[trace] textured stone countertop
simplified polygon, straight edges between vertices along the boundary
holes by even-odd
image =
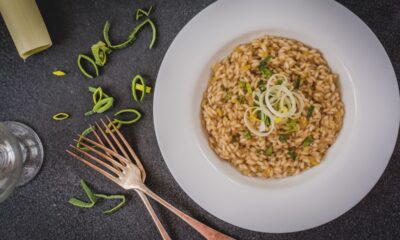
[[[165,199],[201,221],[238,239],[400,239],[400,147],[398,143],[386,171],[377,184],[361,202],[341,217],[320,227],[301,232],[286,234],[271,234],[254,232],[235,227],[216,218],[203,210],[187,196],[172,177],[161,155],[154,132],[152,110],[152,96],[146,98],[142,104],[133,103],[130,97],[130,79],[137,73],[143,73],[153,86],[163,57],[174,38],[186,23],[199,12],[214,1],[210,0],[189,1],[181,0],[168,1],[94,0],[77,1],[59,0],[37,0],[54,43],[52,48],[23,62],[18,55],[3,20],[0,20],[0,121],[9,120],[21,121],[33,127],[42,139],[45,151],[44,164],[38,176],[26,186],[16,189],[6,201],[0,204],[0,239],[44,239],[160,239],[159,235],[146,210],[135,193],[123,191],[79,162],[66,155],[64,151],[75,135],[98,117],[82,117],[92,104],[86,88],[90,85],[100,85],[116,97],[116,109],[129,106],[138,108],[145,116],[134,126],[125,127],[124,131],[142,158],[148,173],[147,185]],[[85,79],[76,68],[76,57],[78,53],[89,51],[91,45],[101,38],[103,22],[108,19],[113,21],[113,37],[122,39],[133,20],[135,9],[156,5],[153,17],[158,24],[159,35],[155,49],[150,51],[147,47],[150,40],[150,31],[146,29],[137,42],[127,50],[114,52],[99,78],[92,80]],[[397,75],[400,76],[400,5],[398,0],[372,1],[340,0],[340,2],[361,18],[377,35],[390,57]],[[128,196],[127,205],[120,211],[110,216],[102,215],[101,210],[110,206],[106,202],[91,210],[84,210],[73,207],[66,202],[71,196],[84,197],[78,181],[84,178],[94,190],[107,193],[122,193]],[[167,230],[174,239],[201,239],[200,235],[159,205],[153,204]],[[72,118],[62,122],[52,121],[51,116],[60,111],[72,113]],[[55,78],[51,72],[56,69],[63,69],[69,74],[62,78]]]

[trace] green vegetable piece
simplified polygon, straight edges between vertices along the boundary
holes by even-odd
[[[95,194],[96,197],[105,199],[110,200],[120,199],[121,201],[120,203],[113,208],[105,211],[104,210],[103,214],[112,214],[114,213],[124,206],[126,201],[126,197],[123,195],[109,195],[99,194]]]
[[[112,123],[114,124],[117,129],[120,129],[121,128],[123,124],[118,121],[118,119],[113,119]],[[112,130],[108,131],[110,130],[106,129],[106,133],[110,133],[111,132],[109,131],[113,132],[113,133],[117,130],[113,129],[115,128],[111,129],[112,128],[112,126],[111,121],[107,126],[107,127]]]
[[[121,120],[117,118],[113,119],[119,124],[132,124],[136,122],[141,118],[142,114],[138,111],[137,110],[132,108],[133,109],[123,109],[114,114],[115,117],[121,115],[125,113],[133,113],[137,116],[131,120]]]
[[[80,182],[82,189],[84,190],[88,197],[90,201],[95,203],[97,201],[96,197],[87,185],[84,180],[81,179]]]
[[[101,87],[98,87],[93,93],[92,97],[93,101],[93,104],[97,104],[98,100],[99,102],[103,97],[103,92]]]
[[[301,79],[300,75],[297,75],[294,86],[294,89],[299,89],[301,81]]]
[[[128,36],[128,38],[126,41],[119,44],[114,45],[110,42],[109,35],[110,24],[109,21],[106,21],[106,22],[103,29],[103,36],[106,43],[109,48],[114,49],[122,49],[128,46],[133,43],[134,39],[135,41],[135,36]]]
[[[257,84],[258,87],[262,92],[266,90],[266,86],[264,81],[263,80],[259,80]]]
[[[146,93],[146,91],[142,90],[141,93],[140,100],[138,97],[136,91],[138,87],[137,88],[138,82],[137,84],[138,80],[142,86],[146,86],[145,83],[144,78],[139,74],[132,79],[131,89],[132,87],[132,95],[134,100],[138,102],[141,102],[143,100]]]
[[[66,119],[69,118],[69,114],[65,113],[58,113],[56,114],[52,117],[52,118],[57,121],[61,121]]]
[[[90,127],[86,129],[81,133],[81,136],[80,136],[76,145],[76,147],[82,150],[87,151],[88,151],[88,148],[81,146],[81,142],[83,139],[83,137],[85,137],[95,129],[94,127]]]
[[[251,95],[252,93],[252,89],[250,83],[246,83],[246,87],[247,93]]]
[[[230,100],[232,98],[232,94],[228,92],[227,92],[225,96],[226,101],[227,100]]]
[[[80,208],[92,208],[95,204],[95,202],[85,202],[75,198],[70,198],[68,202],[73,205]]]
[[[307,136],[303,142],[303,146],[305,147],[309,147],[313,142],[313,138],[311,136]]]
[[[306,116],[308,120],[312,117],[312,115],[315,109],[314,105],[312,105],[308,108]]]
[[[137,34],[145,24],[149,24],[151,26],[152,30],[152,39],[149,46],[149,49],[152,49],[155,43],[157,34],[157,30],[155,26],[155,25],[152,20],[148,19],[142,22],[142,23],[135,27],[135,28],[131,33],[128,38],[128,39],[131,38],[135,39]]]
[[[290,157],[292,161],[293,159],[293,161],[296,160],[297,155],[296,154],[294,150],[293,149],[289,149],[288,152],[288,153]]]
[[[288,136],[284,134],[280,134],[279,137],[279,141],[283,142],[287,142]]]
[[[107,97],[100,100],[95,104],[92,110],[93,112],[98,113],[102,113],[106,111],[110,108],[112,107],[114,100],[115,99],[111,97]]]
[[[240,82],[239,80],[239,87],[243,89],[247,88],[246,87],[246,83],[245,82],[241,80]]]
[[[99,66],[104,66],[105,62],[106,64],[107,54],[111,54],[111,49],[107,47],[107,46],[104,42],[100,41],[99,42],[93,45],[92,44],[91,50],[95,60],[95,63]]]
[[[259,69],[261,73],[263,76],[264,77],[268,79],[272,74],[272,72],[269,68],[268,66],[268,62],[272,59],[272,56],[267,56],[266,58],[261,61],[259,65]]]
[[[274,147],[270,146],[265,150],[265,155],[267,156],[271,156],[273,153],[273,148]]]
[[[239,103],[241,104],[245,103],[245,97],[241,95],[239,95],[238,98]]]
[[[83,59],[91,63],[95,70],[96,76],[100,75],[99,74],[99,70],[94,60],[91,58],[83,54],[79,54],[78,56],[77,63],[80,70],[85,76],[89,78],[93,78],[93,76],[86,71],[83,67],[81,62],[82,60]]]
[[[285,129],[285,134],[291,133],[293,132],[297,132],[299,129],[296,121],[292,119],[288,119],[284,125],[283,126],[284,131]]]
[[[246,131],[243,135],[244,138],[248,140],[251,139],[251,133],[248,131]]]
[[[136,20],[138,20],[142,17],[144,16],[148,17],[150,14],[153,7],[152,5],[147,12],[142,9],[137,9],[136,14]]]

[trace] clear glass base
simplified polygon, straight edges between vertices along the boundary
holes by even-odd
[[[22,154],[22,159],[24,159],[22,174],[21,175],[18,182],[18,186],[24,185],[30,181],[36,176],[40,169],[42,165],[43,161],[43,146],[41,141],[35,131],[29,127],[24,124],[18,122],[12,121],[6,121],[2,124],[6,125],[10,133],[11,133],[16,137],[19,142]]]

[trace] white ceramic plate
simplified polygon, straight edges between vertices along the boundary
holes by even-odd
[[[397,82],[390,60],[379,41],[368,27],[356,16],[344,7],[333,1],[309,0],[253,0],[249,1],[221,0],[209,6],[188,23],[178,35],[170,47],[164,59],[158,75],[154,100],[154,117],[156,134],[162,154],[173,176],[188,195],[204,209],[222,220],[247,229],[265,232],[290,232],[304,230],[321,225],[340,216],[358,203],[376,183],[387,165],[396,141],[400,116],[400,102]],[[231,52],[235,46],[265,34],[276,35],[296,39],[321,50],[334,72],[340,75],[341,90],[346,112],[343,127],[336,142],[329,150],[324,160],[320,165],[297,176],[276,180],[267,180],[244,177],[228,164],[218,159],[208,145],[200,123],[200,102],[208,80],[211,65]]]

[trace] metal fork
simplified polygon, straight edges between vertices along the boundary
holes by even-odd
[[[110,180],[114,182],[126,190],[132,189],[143,193],[152,198],[175,214],[192,227],[207,239],[216,239],[220,240],[229,239],[234,239],[222,233],[221,233],[189,216],[173,206],[164,200],[144,185],[145,171],[139,159],[132,148],[111,120],[107,117],[109,124],[106,124],[101,118],[101,121],[106,131],[111,137],[111,139],[100,126],[96,123],[97,128],[108,144],[107,147],[94,129],[93,132],[96,137],[97,142],[84,136],[80,136],[80,145],[85,147],[90,151],[86,152],[73,145],[69,145],[76,151],[92,160],[92,162],[69,150],[66,150],[70,155],[81,161],[101,174]],[[128,154],[128,151],[134,159],[137,165],[134,164]],[[74,139],[74,141],[79,142],[79,140]],[[118,151],[115,145],[118,147]]]

